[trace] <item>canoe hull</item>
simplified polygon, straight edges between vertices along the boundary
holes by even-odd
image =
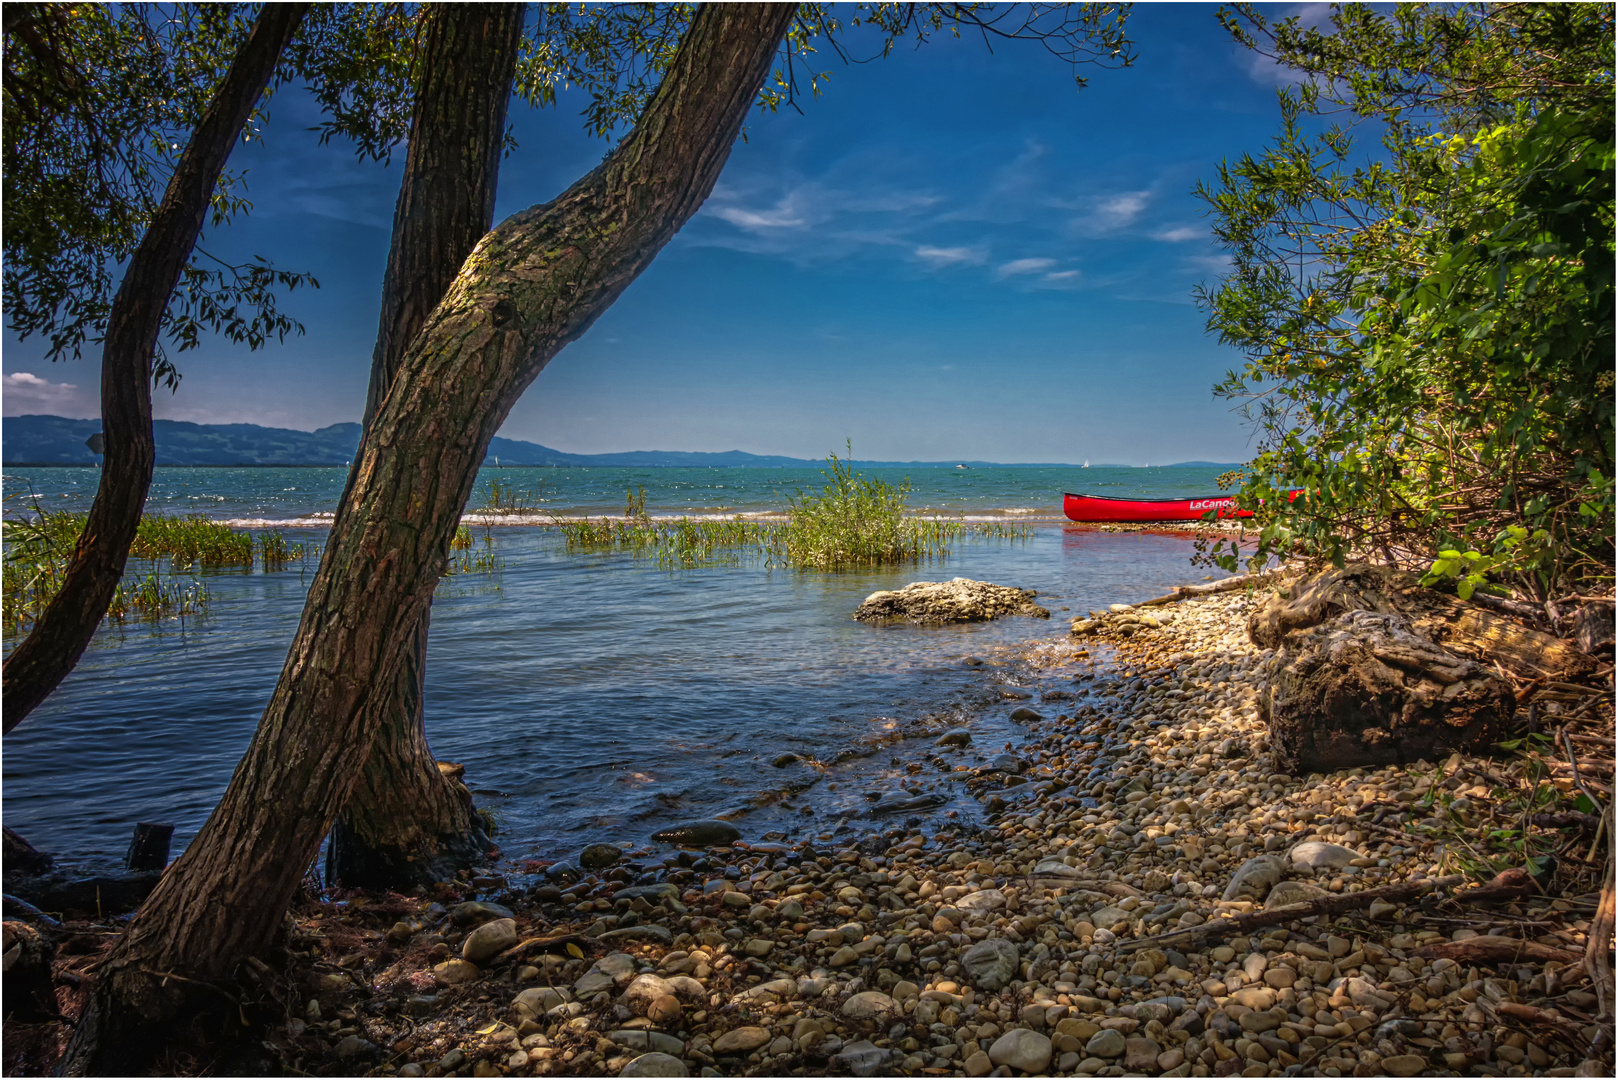
[[[1070,493],[1064,493],[1064,511],[1068,519],[1078,522],[1149,522],[1202,520],[1211,510],[1220,518],[1243,518],[1252,516],[1252,512],[1236,508],[1234,498],[1220,496],[1204,498],[1168,500],[1145,500],[1119,499]]]

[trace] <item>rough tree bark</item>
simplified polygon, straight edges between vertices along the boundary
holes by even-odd
[[[163,316],[180,273],[190,257],[223,166],[309,4],[265,4],[248,39],[217,90],[182,155],[154,217],[132,257],[110,311],[103,347],[101,379],[104,461],[96,496],[59,590],[26,637],[5,661],[0,681],[4,732],[9,732],[40,704],[75,666],[105,614],[122,575],[152,477],[155,456],[151,406],[152,361]]]
[[[709,195],[796,8],[792,4],[705,5],[695,16],[658,90],[633,130],[604,163],[551,202],[514,215],[483,238],[413,344],[362,443],[281,677],[256,734],[221,803],[163,880],[100,969],[94,991],[63,1061],[65,1073],[129,1072],[169,1033],[200,985],[230,976],[240,961],[271,946],[302,873],[354,786],[378,733],[369,700],[398,676],[399,660],[442,572],[458,520],[490,441],[520,394],[559,350],[585,332],[648,264]]]
[[[492,221],[508,102],[523,34],[524,8],[519,4],[439,4],[429,8],[420,46],[422,60],[407,155],[395,216],[364,422],[371,427],[409,346]],[[425,737],[423,687],[429,614],[425,609],[406,647],[390,692],[376,695],[371,703],[378,735],[359,780],[332,832],[327,859],[327,882],[351,887],[404,889],[452,877],[457,869],[485,860],[489,842],[463,782],[438,768]]]

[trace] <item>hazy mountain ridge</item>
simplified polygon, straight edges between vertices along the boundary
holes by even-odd
[[[154,424],[158,466],[343,466],[349,464],[359,443],[360,423],[338,423],[312,432],[244,424],[204,424],[158,419]],[[824,459],[801,459],[736,451],[716,452],[641,451],[588,455],[562,452],[534,443],[497,437],[492,440],[485,464],[518,467],[817,467]],[[100,459],[86,447],[85,439],[102,429],[100,419],[75,419],[36,414],[6,418],[0,431],[0,460],[7,466],[33,465],[94,466]],[[1004,463],[973,461],[899,462],[858,460],[861,467],[949,468],[961,463],[971,467],[1073,467],[1066,463]]]

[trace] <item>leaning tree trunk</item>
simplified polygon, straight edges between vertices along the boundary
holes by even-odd
[[[428,9],[421,47],[421,70],[404,173],[396,209],[364,422],[370,428],[414,338],[491,224],[511,86],[522,38],[524,10],[521,4],[440,4]],[[370,702],[379,734],[357,784],[332,831],[327,858],[327,883],[353,887],[403,889],[452,877],[458,869],[487,859],[488,841],[463,783],[439,770],[426,741],[422,698],[429,613],[424,610],[406,647],[390,692],[375,694]]]
[[[484,237],[412,345],[361,446],[278,686],[223,799],[187,850],[173,865],[104,964],[63,1064],[68,1073],[128,1071],[184,1013],[197,986],[229,977],[240,962],[271,945],[303,872],[354,786],[379,731],[369,700],[397,679],[400,658],[442,572],[456,527],[491,439],[520,395],[561,348],[585,333],[708,197],[795,10],[792,4],[705,5],[694,18],[659,88],[633,130],[605,162],[552,202],[515,215]]]
[[[191,256],[222,168],[309,4],[265,4],[248,39],[217,90],[182,155],[155,214],[134,253],[111,308],[103,349],[101,380],[104,461],[96,495],[60,588],[25,638],[4,662],[0,685],[4,732],[9,732],[40,704],[75,666],[105,614],[119,582],[139,523],[155,463],[151,400],[152,362],[163,317],[179,275]]]

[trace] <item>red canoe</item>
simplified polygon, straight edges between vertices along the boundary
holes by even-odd
[[[1253,516],[1251,511],[1236,509],[1234,498],[1222,496],[1202,498],[1163,500],[1124,499],[1064,493],[1064,512],[1070,520],[1081,522],[1142,522],[1200,520],[1210,511],[1215,511],[1219,518]],[[1293,491],[1288,495],[1295,500],[1302,491]]]

